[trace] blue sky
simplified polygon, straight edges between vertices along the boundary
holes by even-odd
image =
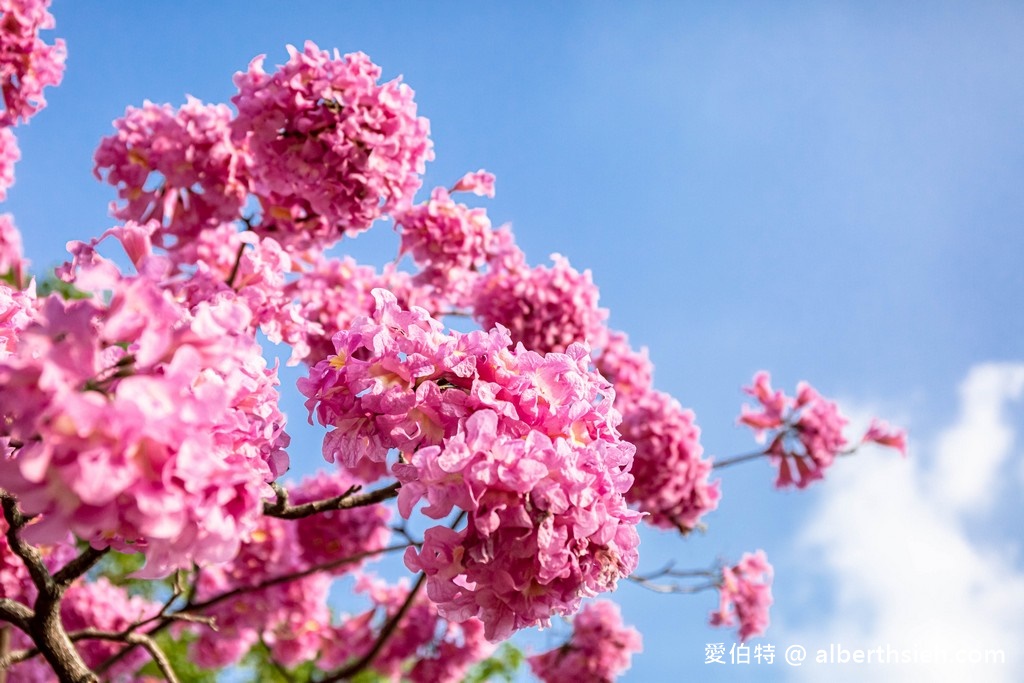
[[[126,106],[149,100],[180,105],[187,93],[209,102],[229,102],[232,76],[259,53],[280,64],[286,43],[365,51],[391,76],[401,74],[416,91],[421,114],[430,118],[437,158],[428,168],[425,186],[444,185],[481,166],[498,175],[498,196],[486,205],[495,224],[512,221],[519,242],[535,264],[557,251],[593,273],[614,326],[651,351],[657,385],[696,411],[707,451],[721,457],[750,450],[750,436],[734,426],[744,384],[763,367],[787,390],[805,378],[857,416],[872,411],[911,427],[913,456],[905,462],[882,451],[841,463],[831,480],[800,494],[777,494],[763,462],[724,472],[723,499],[706,535],[687,539],[648,534],[641,560],[650,569],[669,556],[695,568],[762,547],[776,566],[774,629],[761,643],[827,645],[824,634],[873,646],[880,637],[939,647],[960,641],[955,622],[988,625],[995,639],[1024,640],[1024,566],[1020,558],[1021,405],[1024,179],[1024,8],[1015,3],[486,3],[84,3],[56,0],[53,11],[70,53],[63,87],[48,92],[49,108],[17,132],[23,155],[6,206],[23,232],[28,255],[39,268],[61,261],[63,242],[97,234],[113,224],[106,211],[113,192],[91,178],[91,152]],[[616,596],[647,642],[627,680],[777,680],[814,670],[704,665],[704,643],[731,640],[731,633],[703,626],[715,596],[657,596],[626,585]],[[361,261],[382,263],[392,258],[397,242],[389,226],[383,225],[345,246]],[[288,403],[296,435],[293,460],[318,459],[318,434],[304,431],[301,403]],[[1008,651],[1009,665],[984,672],[988,681],[1021,677],[1022,655]],[[900,570],[921,556],[934,560],[908,576]],[[934,537],[939,549],[919,548],[907,540]],[[893,681],[911,677],[905,667],[885,672]],[[948,603],[950,617],[926,609]],[[920,578],[936,574],[946,578],[934,586]]]

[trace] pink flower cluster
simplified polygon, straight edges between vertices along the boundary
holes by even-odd
[[[48,11],[50,0],[0,0],[0,91],[3,97],[4,110],[0,114],[0,126],[15,126],[19,121],[26,122],[46,105],[43,93],[45,87],[58,85],[62,79],[66,54],[65,42],[59,38],[50,46],[39,37],[40,30],[52,29],[55,24],[53,17]]]
[[[464,204],[454,202],[445,188],[436,188],[428,201],[405,210],[396,215],[396,223],[401,232],[400,254],[409,253],[421,270],[414,279],[415,284],[433,289],[457,307],[470,305],[478,273],[492,254],[496,235],[484,210],[479,208],[472,209]],[[470,190],[480,188],[479,181],[463,179],[460,184]],[[493,176],[490,176],[490,189],[493,194]]]
[[[494,268],[480,281],[473,305],[474,317],[485,329],[500,323],[508,329],[513,341],[539,353],[562,352],[572,343],[585,342],[595,347],[603,347],[607,333],[605,323],[609,311],[598,306],[599,292],[592,280],[590,271],[577,272],[562,255],[553,254],[553,267],[540,266],[530,269],[521,265],[511,268]]]
[[[0,129],[0,201],[5,201],[7,197],[7,190],[13,185],[15,177],[14,170],[15,163],[20,159],[20,152],[15,135],[10,128],[4,127]]]
[[[442,615],[458,622],[475,615],[484,621],[488,639],[501,640],[517,629],[575,611],[582,596],[612,589],[617,579],[635,569],[638,514],[627,509],[624,494],[632,482],[629,470],[633,448],[619,439],[611,385],[589,369],[589,354],[584,346],[574,343],[562,354],[539,355],[520,346],[513,350],[506,331],[443,334],[441,325],[421,309],[403,310],[390,293],[374,290],[378,306],[373,318],[361,317],[334,338],[336,354],[318,363],[300,387],[321,424],[335,427],[324,440],[324,457],[351,465],[362,459],[383,461],[390,449],[397,449],[406,461],[393,467],[402,483],[398,510],[407,517],[421,497],[429,501],[423,513],[438,520],[457,508],[469,513],[468,526],[459,532],[439,526],[428,530],[421,551],[409,550],[405,564],[428,575],[428,594],[438,605]]]
[[[313,364],[334,354],[333,336],[336,331],[348,328],[357,317],[372,315],[377,304],[371,293],[373,289],[382,288],[391,291],[403,305],[424,305],[418,291],[412,285],[410,275],[389,266],[378,272],[373,267],[359,264],[349,257],[337,259],[320,256],[314,260],[309,270],[304,271],[302,276],[287,286],[286,294],[297,302],[298,316],[307,323],[301,348],[309,350],[301,359]]]
[[[95,153],[94,174],[117,188],[124,205],[112,207],[114,215],[122,220],[143,223],[151,219],[159,221],[163,228],[157,235],[159,245],[171,249],[197,237],[199,232],[239,218],[248,193],[248,161],[246,153],[234,145],[231,138],[231,112],[226,105],[207,105],[189,96],[185,105],[176,110],[169,105],[157,105],[147,101],[141,108],[128,107],[123,118],[114,121],[115,134],[103,139]]]
[[[769,608],[773,601],[771,593],[772,569],[762,549],[752,553],[745,553],[735,566],[722,568],[719,584],[719,609],[710,614],[710,625],[715,626],[739,626],[739,636],[742,641],[761,635],[766,631],[769,623]]]
[[[713,467],[711,461],[702,457],[703,449],[699,442],[700,431],[694,421],[694,413],[681,407],[677,401],[665,393],[651,390],[626,408],[620,428],[624,439],[637,446],[632,471],[635,481],[626,498],[648,515],[644,521],[661,528],[677,528],[685,534],[696,527],[704,515],[716,509],[720,498],[720,481],[708,482]]]
[[[389,525],[390,511],[387,507],[376,505],[342,510],[330,510],[294,521],[295,537],[301,561],[306,566],[326,565],[347,558],[351,558],[386,547],[392,534]],[[298,485],[290,490],[290,502],[296,505],[341,495],[360,482],[344,470],[338,470],[330,474],[322,472],[305,479]],[[329,569],[330,573],[338,574],[350,572],[361,565],[361,561],[354,560]]]
[[[373,660],[372,667],[376,674],[394,681],[410,681],[414,683],[454,683],[461,681],[472,665],[490,656],[495,647],[483,637],[484,626],[480,620],[472,618],[458,624],[440,618],[436,605],[421,594],[415,598],[397,628]],[[324,639],[324,648],[317,661],[319,667],[329,669],[343,665],[366,654],[379,637],[380,626],[395,616],[408,597],[409,591],[408,581],[403,579],[396,585],[389,585],[368,575],[360,575],[356,581],[356,592],[366,594],[373,604],[369,610],[344,619],[340,625],[330,629]]]
[[[703,515],[716,509],[720,496],[720,481],[709,482],[712,465],[711,461],[702,457],[703,449],[699,442],[700,430],[695,424],[693,411],[684,409],[673,397],[652,388],[652,367],[645,349],[638,353],[631,348],[625,335],[619,332],[611,332],[606,345],[596,363],[598,370],[614,384],[616,391],[616,406],[624,416],[620,428],[623,438],[637,447],[631,472],[636,480],[626,495],[628,501],[647,514],[645,521],[659,528],[674,528],[686,533],[696,527]]]
[[[760,402],[759,410],[743,405],[739,422],[754,429],[760,439],[770,433],[771,440],[766,452],[779,468],[776,486],[782,488],[791,485],[803,488],[812,482],[823,478],[823,473],[841,452],[847,442],[842,432],[848,421],[840,412],[836,404],[824,398],[806,382],[798,383],[796,398],[788,397],[780,390],[772,390],[769,373],[762,371],[755,375],[753,385],[743,390]]]
[[[144,576],[164,575],[175,567],[230,559],[258,519],[267,484],[287,468],[285,421],[277,408],[276,373],[267,368],[256,340],[246,333],[250,315],[245,307],[227,300],[186,310],[144,277],[106,282],[113,293],[107,305],[95,299],[66,302],[55,295],[43,300],[9,356],[0,362],[0,413],[6,417],[1,430],[10,454],[0,462],[0,486],[17,496],[26,514],[45,515],[25,531],[36,541],[53,541],[68,530],[98,547],[111,546],[126,552],[144,551],[147,561]]]
[[[196,661],[202,667],[217,668],[236,663],[262,638],[270,648],[274,658],[286,666],[293,666],[314,657],[321,647],[321,641],[330,621],[327,599],[331,577],[324,573],[316,573],[300,578],[262,587],[265,582],[308,568],[293,523],[271,517],[262,517],[257,527],[230,562],[209,567],[200,572],[196,601],[201,604],[238,590],[238,595],[212,603],[201,612],[215,619],[216,631],[205,626],[190,627],[199,634],[192,650]],[[334,531],[345,533],[342,524],[337,524]]]
[[[779,468],[776,484],[780,488],[792,485],[803,488],[812,482],[823,478],[824,470],[832,464],[836,456],[853,452],[844,448],[848,443],[842,432],[848,421],[840,412],[836,404],[824,398],[806,382],[798,383],[796,398],[788,397],[780,390],[772,390],[769,373],[762,371],[755,374],[753,386],[744,388],[745,392],[757,399],[760,405],[758,409],[743,405],[739,422],[753,428],[759,439],[770,438],[766,453]],[[859,444],[872,443],[897,449],[906,456],[906,432],[873,418],[868,429],[861,439]]]
[[[586,605],[572,620],[572,634],[568,642],[553,650],[532,656],[527,660],[533,672],[544,683],[560,683],[564,681],[572,681],[580,683],[610,683],[631,666],[632,654],[642,652],[642,641],[640,633],[634,628],[624,626],[618,606],[610,601],[600,600]]]
[[[251,154],[253,190],[263,206],[264,216],[259,229],[289,246],[328,246],[346,234],[355,234],[369,227],[375,219],[410,200],[419,187],[426,162],[433,157],[427,119],[417,118],[412,90],[397,80],[378,85],[381,70],[362,52],[341,56],[320,50],[308,41],[301,52],[289,46],[289,61],[272,74],[264,72],[262,55],[252,61],[247,72],[234,76],[239,92],[232,100],[239,112],[232,126],[237,144],[247,146]]]

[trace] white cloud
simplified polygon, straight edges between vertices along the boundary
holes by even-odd
[[[992,504],[1002,481],[1016,487],[1016,473],[1008,467],[1016,436],[1007,411],[1024,390],[1024,364],[990,364],[973,367],[960,388],[960,412],[956,422],[929,445],[914,439],[910,458],[860,457],[835,469],[822,490],[822,502],[800,534],[797,554],[821,571],[835,602],[832,606],[814,605],[825,613],[808,632],[780,629],[774,633],[777,642],[805,644],[813,661],[816,650],[839,642],[847,649],[883,647],[929,657],[981,656],[972,650],[1003,649],[1007,663],[1000,665],[957,664],[823,665],[806,664],[790,673],[799,680],[958,681],[974,678],[988,682],[1024,680],[1024,572],[1015,566],[1006,545],[998,548],[990,536],[1019,536],[1019,524],[991,518]],[[966,530],[968,523],[985,525],[996,533],[979,540]],[[788,621],[781,605],[780,622]]]

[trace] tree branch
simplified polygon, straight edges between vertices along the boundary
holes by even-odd
[[[46,567],[38,550],[20,538],[19,531],[30,521],[19,509],[15,497],[3,490],[0,494],[0,505],[2,505],[3,513],[8,525],[6,536],[10,548],[24,563],[35,586],[41,593],[52,588],[53,581]]]
[[[265,515],[285,519],[299,519],[327,511],[348,509],[372,505],[396,497],[401,486],[401,482],[396,482],[384,488],[365,493],[357,493],[359,487],[353,487],[341,495],[332,498],[296,505],[288,504],[286,491],[278,485],[273,485],[278,497],[274,503],[265,501],[263,511]]]
[[[322,571],[328,571],[343,565],[354,563],[371,556],[405,549],[410,544],[398,544],[371,551],[367,551],[346,557],[319,564],[302,570],[271,578],[250,586],[239,587],[200,602],[187,604],[182,611],[197,611],[208,608],[244,593],[259,591],[272,586],[297,580]]]
[[[103,556],[109,552],[109,547],[97,549],[90,546],[86,549],[53,575],[53,581],[59,586],[66,588],[72,583],[91,569]]]
[[[335,683],[348,680],[354,675],[369,666],[383,648],[390,637],[411,607],[419,590],[425,582],[426,574],[421,572],[419,577],[399,609],[384,625],[375,643],[367,653],[352,663],[339,669],[323,678],[319,683]]]
[[[411,607],[417,594],[424,584],[426,579],[426,573],[420,573],[419,577],[399,609],[392,618],[385,623],[375,643],[367,653],[350,664],[342,667],[333,672],[329,673],[317,683],[336,683],[347,680],[370,665],[383,648],[390,637]],[[466,511],[462,510],[455,518],[450,525],[452,529],[456,528],[466,516]]]
[[[765,451],[758,451],[728,458],[713,462],[712,469],[718,469],[764,457],[769,454]]]
[[[0,620],[7,621],[16,626],[24,631],[28,631],[28,623],[34,615],[33,611],[25,605],[12,599],[6,598],[0,598]]]

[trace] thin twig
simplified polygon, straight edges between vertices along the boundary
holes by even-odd
[[[239,587],[200,602],[186,605],[184,609],[193,612],[208,608],[244,593],[253,592],[284,583],[289,583],[322,571],[328,571],[343,565],[354,563],[371,556],[402,550],[408,547],[408,544],[398,544],[371,551],[367,551],[316,565],[302,570],[270,578],[250,586]]]
[[[348,680],[354,675],[370,665],[383,648],[390,637],[411,607],[419,590],[425,582],[426,574],[422,572],[399,609],[384,625],[376,641],[369,651],[360,658],[323,678],[319,683],[335,683]]]
[[[769,455],[765,450],[727,458],[722,460],[714,461],[712,465],[713,469],[719,469],[744,462],[745,462]]]
[[[317,683],[336,683],[347,680],[370,665],[383,648],[392,634],[411,607],[417,594],[424,584],[426,579],[426,573],[421,573],[399,609],[384,625],[374,644],[366,654],[348,665],[342,667],[334,672],[329,673]],[[466,513],[463,509],[450,524],[451,529],[456,528],[465,517]]]

